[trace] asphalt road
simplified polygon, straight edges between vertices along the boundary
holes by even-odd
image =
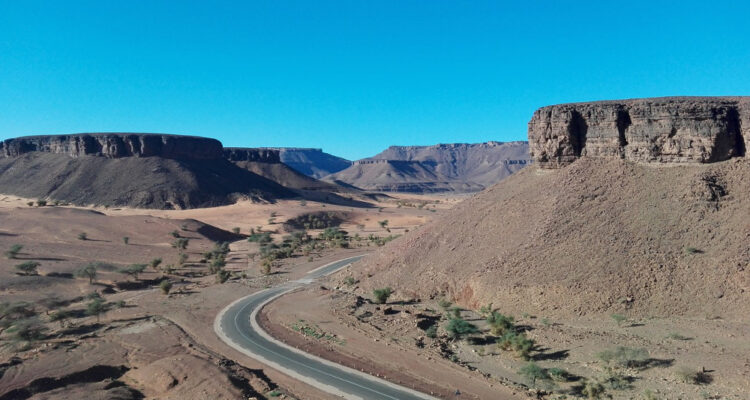
[[[429,396],[303,352],[274,339],[261,329],[257,321],[257,313],[265,304],[282,295],[301,286],[311,283],[316,279],[334,272],[362,258],[358,256],[337,261],[309,273],[302,279],[256,293],[238,300],[228,306],[217,316],[214,326],[217,335],[225,342],[234,348],[288,375],[329,393],[348,399],[381,399],[394,400],[435,399]]]

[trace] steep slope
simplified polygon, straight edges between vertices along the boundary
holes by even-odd
[[[281,161],[292,168],[301,173],[314,178],[319,179],[323,177],[340,171],[347,168],[351,165],[351,161],[323,152],[322,149],[306,148],[274,148],[280,152]]]
[[[252,172],[238,167],[224,158],[221,143],[213,139],[157,134],[78,134],[74,135],[40,136],[5,140],[0,148],[0,193],[36,198],[46,198],[84,205],[88,204],[153,208],[196,208],[229,204],[240,198],[264,201],[297,196],[294,192],[275,182]]]
[[[449,214],[392,243],[364,261],[365,267],[358,270],[363,291],[391,285],[403,297],[447,297],[473,309],[492,301],[505,312],[563,316],[622,311],[634,316],[716,316],[744,319],[750,310],[750,198],[750,160],[745,156],[748,111],[737,98],[670,98],[548,106],[536,112],[528,129],[536,163],[457,206]],[[620,108],[611,106],[624,104],[630,124],[617,123]]]
[[[452,191],[463,192],[481,190],[481,186],[467,182],[463,182],[447,177],[435,172],[433,168],[420,162],[392,160],[364,160],[356,162],[347,169],[325,177],[325,181],[372,191],[383,191],[433,193]]]
[[[528,143],[524,141],[508,142],[507,143],[491,141],[485,143],[467,144],[463,143],[447,144],[441,144],[430,146],[392,146],[369,159],[376,159],[418,161],[425,165],[432,167],[437,173],[452,179],[479,184],[485,187],[491,186],[527,165],[530,159]]]

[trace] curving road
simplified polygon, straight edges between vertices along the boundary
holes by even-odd
[[[316,279],[342,269],[363,257],[359,256],[337,261],[312,271],[302,279],[294,281],[247,296],[234,302],[221,311],[214,321],[214,328],[218,336],[229,345],[241,352],[292,377],[329,393],[348,399],[406,400],[427,399],[435,399],[434,397],[406,388],[303,352],[274,339],[261,328],[257,321],[257,314],[262,307],[276,298],[295,289],[310,283]]]

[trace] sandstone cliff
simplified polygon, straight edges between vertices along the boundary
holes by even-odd
[[[621,158],[629,161],[666,163],[703,163],[720,161],[735,157],[742,157],[750,143],[750,97],[666,97],[612,101],[563,104],[544,107],[536,111],[528,125],[528,134],[531,158],[543,168],[557,168],[569,164],[581,156]]]
[[[7,157],[13,157],[32,152],[41,152],[57,154],[63,154],[73,157],[78,157],[88,155],[101,156],[109,158],[136,157],[147,157],[154,156],[171,159],[186,160],[201,160],[218,159],[223,157],[223,151],[222,144],[217,140],[208,138],[174,135],[156,134],[105,133],[91,134],[79,134],[38,136],[33,136],[8,139],[0,143],[0,156]]]

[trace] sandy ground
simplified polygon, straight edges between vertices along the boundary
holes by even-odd
[[[658,319],[628,320],[619,325],[609,316],[556,320],[538,316],[516,316],[516,321],[537,344],[531,360],[544,368],[560,368],[579,378],[568,382],[540,382],[533,385],[518,372],[527,363],[510,352],[501,350],[487,335],[488,326],[475,311],[462,310],[462,317],[480,327],[485,333],[473,336],[477,341],[448,339],[444,333],[445,318],[438,323],[438,339],[429,339],[417,325],[420,315],[445,315],[435,299],[402,304],[398,292],[390,304],[378,305],[357,299],[345,281],[348,273],[344,271],[332,278],[326,286],[299,291],[270,304],[266,312],[276,334],[295,345],[317,351],[322,356],[335,360],[351,358],[382,374],[395,374],[410,377],[412,382],[432,387],[457,387],[469,398],[509,398],[513,395],[529,395],[530,385],[540,390],[544,398],[561,399],[582,383],[582,378],[601,379],[608,374],[605,364],[596,354],[620,346],[646,349],[650,356],[645,368],[625,368],[620,370],[629,381],[624,389],[607,389],[607,395],[615,399],[746,399],[750,389],[750,330],[748,324],[718,319]],[[682,368],[706,372],[709,383],[697,384],[684,382],[678,372]],[[317,339],[295,331],[295,324],[309,326],[331,335],[332,339]],[[479,390],[489,384],[496,391],[491,396]],[[409,368],[403,359],[415,363]],[[451,375],[441,375],[450,369]]]
[[[221,285],[200,261],[203,252],[210,250],[215,242],[235,235],[230,231],[237,226],[245,236],[252,227],[278,232],[277,238],[285,233],[282,222],[301,214],[324,211],[346,211],[350,218],[343,226],[353,234],[387,236],[413,229],[451,206],[452,202],[424,200],[430,207],[399,206],[396,199],[380,204],[381,208],[355,209],[314,203],[282,202],[271,204],[244,203],[208,209],[171,211],[66,207],[62,206],[30,207],[25,199],[0,195],[0,248],[4,251],[17,243],[24,247],[15,259],[0,259],[0,302],[30,301],[46,331],[46,339],[30,344],[11,341],[6,333],[1,336],[4,345],[0,350],[0,399],[131,398],[181,399],[270,398],[331,399],[328,395],[262,365],[222,343],[213,332],[213,319],[222,308],[236,299],[275,284],[302,276],[305,272],[340,258],[370,251],[376,246],[350,249],[319,250],[307,257],[296,257],[282,261],[270,276],[261,275],[257,260],[247,257],[258,250],[258,244],[240,240],[232,242],[226,268],[233,275],[228,282]],[[162,266],[173,265],[173,270],[147,268],[137,279],[118,272],[119,268],[132,263],[146,263],[155,258],[162,258]],[[93,261],[109,263],[112,267],[100,268],[93,282],[70,275],[80,266]],[[92,292],[102,296],[109,309],[97,318],[85,314]],[[55,308],[70,310],[74,315],[62,324],[47,322],[52,311],[43,305],[54,300],[59,303]],[[173,232],[189,240],[186,263],[179,265],[179,250],[173,248]],[[15,265],[26,261],[39,261],[38,276],[15,275]],[[157,287],[163,278],[175,284],[167,296]],[[390,222],[384,229],[378,222],[386,219]],[[205,223],[223,229],[206,229]],[[87,240],[78,239],[85,231]]]

